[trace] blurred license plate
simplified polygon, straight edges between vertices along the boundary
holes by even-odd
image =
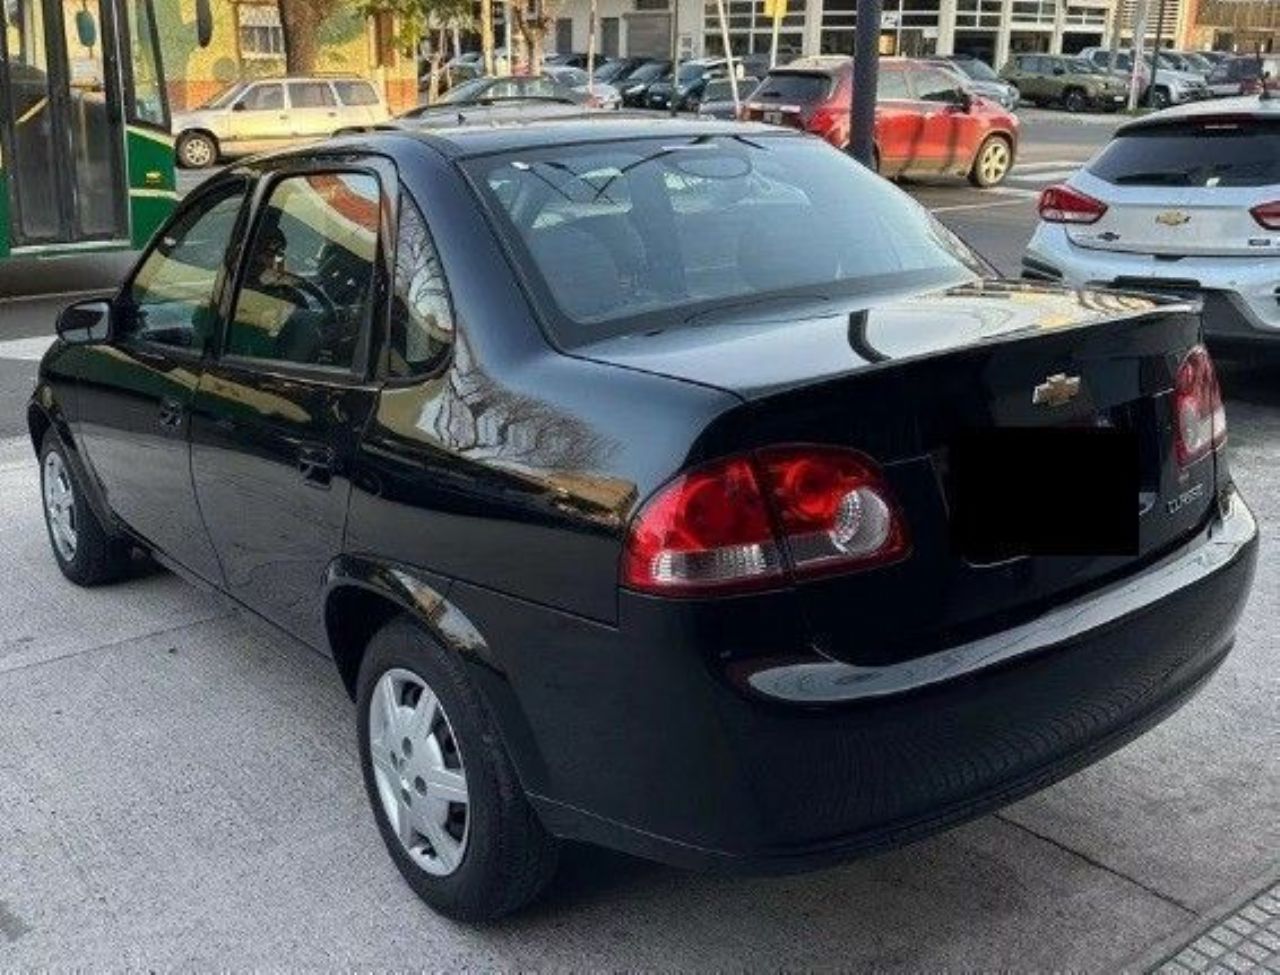
[[[763,114],[763,122],[770,124],[781,125],[783,116],[781,112],[777,111],[765,111]]]
[[[1125,101],[1125,96],[1121,95],[1113,95],[1113,101],[1119,103]]]
[[[953,547],[963,556],[983,563],[1027,555],[1137,555],[1139,542],[1138,499],[1140,488],[1140,455],[1135,433],[1106,427],[984,429],[961,433],[950,449],[950,492]]]

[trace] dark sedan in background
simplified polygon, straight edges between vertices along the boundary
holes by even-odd
[[[468,921],[495,917],[529,902],[554,873],[559,838],[589,841],[691,868],[771,872],[808,869],[921,837],[1029,794],[1118,748],[1186,702],[1226,657],[1253,574],[1257,530],[1226,469],[1223,404],[1193,304],[989,279],[979,259],[912,200],[823,141],[771,126],[599,116],[593,119],[360,136],[225,169],[185,199],[112,301],[78,304],[63,314],[28,410],[53,556],[67,578],[86,586],[120,577],[136,548],[331,656],[356,705],[360,764],[378,830],[406,881],[437,910]],[[350,784],[309,782],[306,802]]]

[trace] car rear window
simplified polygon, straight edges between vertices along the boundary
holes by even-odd
[[[804,136],[700,136],[558,146],[477,158],[464,164],[557,344],[572,346],[609,336],[705,322],[742,313],[761,301],[862,301],[879,293],[964,283],[982,273],[980,261],[921,207],[837,150]]]
[[[1173,126],[1133,130],[1114,139],[1088,167],[1094,176],[1116,185],[1207,187],[1249,187],[1280,183],[1280,121],[1224,120],[1199,121]]]
[[[835,80],[831,75],[821,72],[771,72],[752,96],[754,100],[767,100],[790,104],[808,104],[823,100],[831,91]]]
[[[341,100],[345,105],[352,106],[375,105],[379,102],[377,93],[369,83],[360,81],[339,81],[332,82]]]

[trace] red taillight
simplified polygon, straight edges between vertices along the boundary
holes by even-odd
[[[744,590],[780,584],[789,574],[806,576],[880,565],[904,557],[909,547],[905,524],[876,465],[862,455],[837,448],[798,446],[777,448],[717,461],[680,476],[654,496],[635,518],[627,540],[622,572],[624,585],[643,591],[673,595]]]
[[[1038,206],[1039,216],[1043,221],[1055,223],[1090,224],[1097,222],[1107,211],[1107,205],[1081,192],[1062,184],[1049,187],[1042,191]]]
[[[1176,420],[1176,451],[1179,465],[1185,467],[1203,457],[1212,449],[1217,449],[1226,441],[1227,431],[1225,412],[1215,371],[1209,354],[1203,346],[1198,345],[1190,350],[1179,367],[1175,383],[1174,404]]]
[[[847,104],[842,106],[833,100],[816,105],[806,127],[808,131],[821,137],[837,148],[843,148],[849,141],[850,112]]]
[[[1280,230],[1280,200],[1262,204],[1251,208],[1250,213],[1257,223],[1268,230]]]

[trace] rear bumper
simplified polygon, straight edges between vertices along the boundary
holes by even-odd
[[[860,668],[786,654],[727,663],[729,631],[701,632],[652,601],[624,595],[618,645],[599,645],[582,659],[590,672],[516,689],[538,753],[516,761],[542,819],[552,832],[686,867],[733,872],[785,872],[814,868],[923,837],[1037,791],[1120,747],[1171,713],[1201,686],[1227,654],[1251,583],[1258,548],[1256,523],[1242,500],[1230,493],[1196,537],[1136,575],[1078,601],[1055,617],[987,639],[984,653],[960,647],[911,662],[889,683]],[[788,608],[780,602],[732,633],[765,647],[784,631],[770,620]],[[548,718],[530,712],[526,693],[545,699],[553,683],[568,694],[558,702],[568,713]],[[554,630],[563,644],[568,632],[562,624]]]
[[[1185,257],[1175,261],[1163,260],[1152,255],[1088,249],[1072,243],[1061,225],[1041,224],[1035,230],[1023,259],[1023,276],[1041,280],[1050,279],[1075,288],[1123,287],[1126,291],[1144,288],[1197,294],[1205,300],[1204,327],[1206,336],[1222,339],[1280,341],[1280,257]]]

